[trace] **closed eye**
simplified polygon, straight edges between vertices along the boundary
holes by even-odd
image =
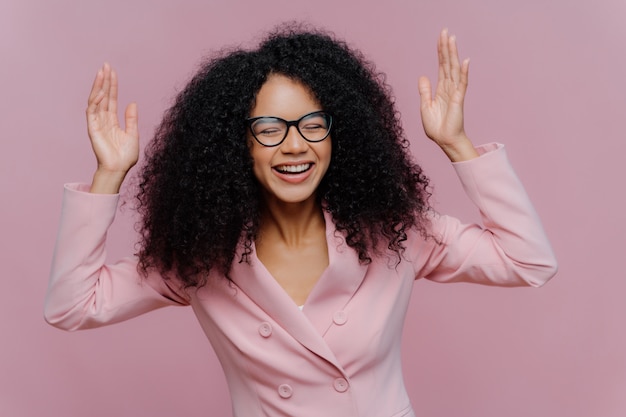
[[[282,131],[282,129],[276,128],[267,128],[259,131],[255,131],[255,134],[258,135],[270,136],[280,134]]]
[[[283,123],[278,120],[274,118],[261,118],[254,122],[251,127],[255,135],[270,136],[275,136],[280,134],[284,131],[284,127]]]
[[[303,130],[312,130],[325,129],[327,128],[323,125],[319,124],[308,124],[304,126],[299,127]]]

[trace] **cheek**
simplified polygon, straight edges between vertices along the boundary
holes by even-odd
[[[332,156],[332,143],[331,138],[326,138],[328,139],[321,143],[322,147],[319,152],[319,157],[321,161],[323,161],[324,165],[329,166]]]
[[[253,140],[248,142],[248,146],[252,163],[252,168],[254,176],[259,180],[268,174],[265,172],[271,164],[272,154],[270,151],[270,148],[263,147],[257,143]]]

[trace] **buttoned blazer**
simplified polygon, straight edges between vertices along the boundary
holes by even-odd
[[[403,324],[414,279],[425,278],[440,282],[474,282],[488,285],[515,286],[523,285],[540,286],[556,273],[556,261],[540,222],[521,184],[509,164],[502,145],[490,144],[479,148],[479,159],[453,164],[468,197],[480,209],[483,225],[463,224],[455,218],[432,213],[431,239],[410,231],[400,264],[394,254],[381,255],[368,264],[361,263],[326,213],[326,233],[329,255],[329,265],[311,292],[302,312],[252,252],[249,262],[233,262],[230,282],[222,276],[211,275],[208,284],[198,289],[182,289],[174,279],[165,280],[155,272],[144,278],[137,273],[137,259],[127,257],[114,264],[105,264],[106,233],[116,213],[117,196],[85,194],[85,185],[66,185],[62,214],[46,300],[45,317],[50,324],[68,330],[91,328],[122,321],[157,308],[172,305],[190,305],[223,366],[231,395],[234,415],[238,417],[259,416],[414,416],[403,382],[400,346]]]

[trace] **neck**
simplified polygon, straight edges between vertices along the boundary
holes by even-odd
[[[280,239],[285,245],[295,247],[307,242],[310,237],[318,234],[320,230],[325,230],[325,223],[321,205],[314,196],[304,202],[296,203],[288,203],[272,200],[266,200],[264,206],[261,221],[259,238],[264,239]]]

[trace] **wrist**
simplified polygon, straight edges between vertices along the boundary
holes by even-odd
[[[469,138],[465,137],[464,138],[450,143],[442,144],[438,144],[446,155],[447,155],[451,162],[459,162],[468,160],[473,159],[479,156],[478,152],[473,145]]]
[[[98,168],[94,174],[90,190],[91,193],[102,194],[115,194],[119,193],[120,188],[126,176],[127,171],[114,171]]]

